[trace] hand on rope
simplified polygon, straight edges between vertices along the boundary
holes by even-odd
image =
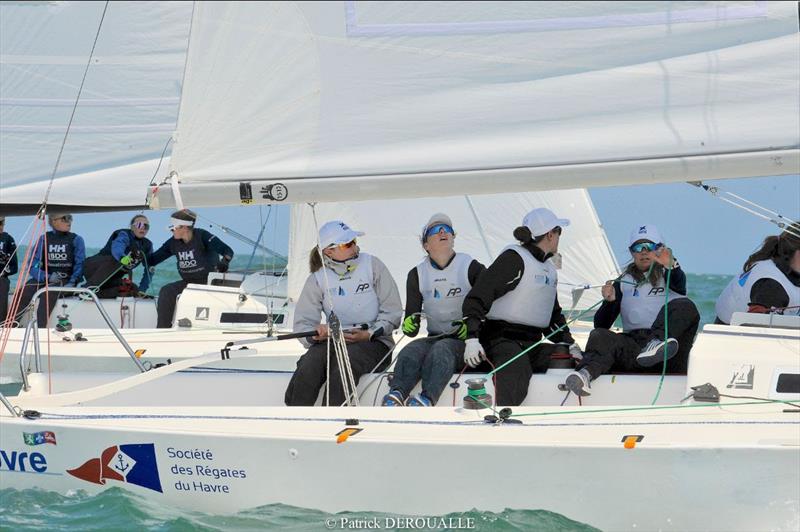
[[[50,273],[47,279],[47,284],[51,285],[60,286],[62,283],[61,275],[57,272],[53,272],[51,273]]]
[[[452,326],[456,327],[454,334],[455,338],[466,341],[467,340],[468,330],[465,320],[456,320],[451,323]]]
[[[404,320],[402,324],[402,331],[405,335],[413,338],[418,334],[420,327],[420,317],[419,313],[414,313],[414,314],[407,316]]]
[[[577,342],[575,342],[568,346],[569,353],[573,359],[580,361],[584,360],[583,359],[583,353],[580,347]]]
[[[601,291],[602,296],[605,301],[610,302],[614,302],[616,298],[615,290],[613,285],[613,281],[609,280],[602,286]]]
[[[220,273],[225,273],[229,270],[229,266],[231,261],[231,257],[225,256],[223,256],[221,260],[217,266],[217,271]]]
[[[464,362],[472,368],[477,367],[486,358],[484,350],[482,346],[477,338],[466,339],[465,345],[464,358]]]

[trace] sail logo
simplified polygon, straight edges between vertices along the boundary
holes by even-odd
[[[640,226],[638,230],[638,234],[645,234],[647,233],[647,229],[646,226]]]
[[[46,458],[42,453],[36,452],[31,452],[7,451],[0,448],[0,471],[5,470],[16,472],[31,473],[45,473],[47,470],[47,463]]]
[[[48,244],[48,258],[50,261],[63,260],[68,260],[67,252],[67,248],[66,244]]]
[[[194,256],[194,250],[187,251],[177,252],[178,260],[178,268],[189,268],[197,266],[197,262]]]
[[[109,447],[102,451],[100,458],[91,459],[75,469],[67,470],[67,473],[77,478],[94,484],[103,485],[109,480],[135,485],[158,492],[163,493],[156,460],[154,444],[126,444]]]
[[[23,440],[26,445],[33,446],[44,444],[48,444],[57,445],[55,433],[48,431],[41,431],[43,432],[29,433],[23,432]]]
[[[734,367],[731,379],[725,388],[742,389],[747,389],[752,390],[754,383],[754,376],[755,366],[752,364],[743,364],[738,367]]]

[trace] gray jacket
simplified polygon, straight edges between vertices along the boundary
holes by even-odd
[[[391,348],[394,344],[392,333],[400,324],[403,313],[402,303],[396,283],[385,265],[377,258],[372,256],[372,265],[374,288],[379,300],[379,308],[378,315],[374,323],[369,323],[369,332],[374,333],[382,328],[384,333],[374,339],[379,341]],[[306,281],[294,309],[293,330],[297,332],[312,330],[322,322],[323,312],[323,300],[324,292],[317,282],[316,277],[311,273]],[[299,340],[307,347],[313,343],[308,339]]]

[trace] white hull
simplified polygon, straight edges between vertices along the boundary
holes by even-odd
[[[47,462],[44,472],[9,472],[4,464],[0,478],[4,486],[60,491],[83,489],[93,493],[119,485],[166,505],[221,514],[274,503],[336,511],[377,511],[403,515],[435,515],[473,509],[497,511],[507,508],[545,509],[606,530],[656,529],[663,530],[797,530],[800,494],[797,414],[782,414],[775,406],[730,408],[698,408],[688,412],[663,411],[525,418],[525,425],[487,426],[475,412],[456,409],[410,409],[356,408],[338,409],[232,408],[149,408],[145,414],[138,408],[92,409],[99,419],[82,418],[89,413],[80,408],[54,409],[38,421],[4,418],[0,444],[6,453],[39,452]],[[113,480],[98,485],[66,473],[117,445],[152,444],[157,468],[142,465],[148,483],[157,477],[161,491]],[[53,431],[58,443],[30,447],[23,444],[23,432]],[[336,433],[346,428],[344,419],[357,417],[363,431],[338,445]],[[645,436],[635,449],[624,449],[620,439],[627,435]],[[205,458],[179,459],[173,450],[203,451]],[[74,412],[79,419],[56,419]],[[387,490],[404,495],[387,497]],[[109,462],[120,462],[118,453]]]

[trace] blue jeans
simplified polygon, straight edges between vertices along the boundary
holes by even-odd
[[[403,348],[399,354],[396,362],[391,388],[401,392],[406,398],[420,379],[422,380],[422,392],[435,404],[454,373],[464,366],[463,355],[465,348],[465,342],[454,338],[421,338],[413,341]]]

